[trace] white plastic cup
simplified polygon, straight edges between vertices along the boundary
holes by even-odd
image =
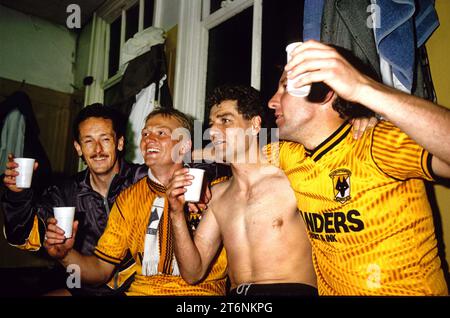
[[[287,91],[290,95],[298,97],[304,97],[309,95],[311,89],[311,85],[306,85],[298,88],[294,87],[294,84],[303,76],[307,74],[308,73],[303,73],[305,74],[300,74],[300,75],[293,79],[287,79]],[[288,64],[291,58],[290,54],[292,53],[292,52],[297,46],[302,44],[304,42],[295,42],[290,44],[286,47],[287,57]]]
[[[75,207],[55,207],[53,208],[54,216],[57,221],[57,226],[66,232],[64,234],[65,238],[71,238],[72,236],[72,231],[75,211]]]
[[[15,161],[18,165],[19,166],[15,169],[19,174],[16,178],[16,187],[19,188],[30,188],[33,174],[35,159],[29,158],[14,158],[14,163]]]
[[[195,177],[194,178],[191,185],[185,187],[187,191],[184,193],[186,203],[187,202],[191,202],[195,203],[200,201],[200,197],[203,183],[203,179],[205,171],[206,170],[195,168],[189,168],[189,170],[188,174],[192,175]]]

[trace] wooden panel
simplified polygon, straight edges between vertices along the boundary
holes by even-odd
[[[40,140],[50,160],[54,172],[60,174],[72,174],[76,165],[72,162],[76,160],[74,151],[72,150],[73,146],[71,130],[72,119],[81,107],[79,93],[76,98],[71,94],[63,93],[33,85],[25,84],[21,90],[25,92],[30,97],[35,115],[40,128]],[[21,83],[14,81],[0,78],[0,101],[2,101],[21,87]]]

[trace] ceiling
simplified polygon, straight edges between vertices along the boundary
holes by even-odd
[[[80,6],[81,16],[81,23],[82,27],[88,22],[95,10],[99,8],[101,4],[106,0],[39,0],[0,0],[0,4],[18,11],[45,19],[58,24],[66,26],[66,21],[68,17],[73,11],[69,13],[66,12],[67,7],[71,4],[76,4]]]

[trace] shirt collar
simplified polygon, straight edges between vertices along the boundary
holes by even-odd
[[[352,126],[347,120],[332,134],[313,150],[309,150],[305,148],[305,152],[309,157],[316,162],[322,158],[326,154],[334,148],[341,142],[345,139],[351,130]]]
[[[165,194],[166,190],[165,186],[152,174],[151,169],[148,169],[148,177],[147,179],[149,187],[151,188],[160,195],[160,196]]]

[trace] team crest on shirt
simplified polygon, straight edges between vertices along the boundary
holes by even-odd
[[[331,172],[329,176],[332,179],[334,196],[334,200],[343,204],[351,199],[351,190],[350,181],[351,171],[347,169],[338,169]]]

